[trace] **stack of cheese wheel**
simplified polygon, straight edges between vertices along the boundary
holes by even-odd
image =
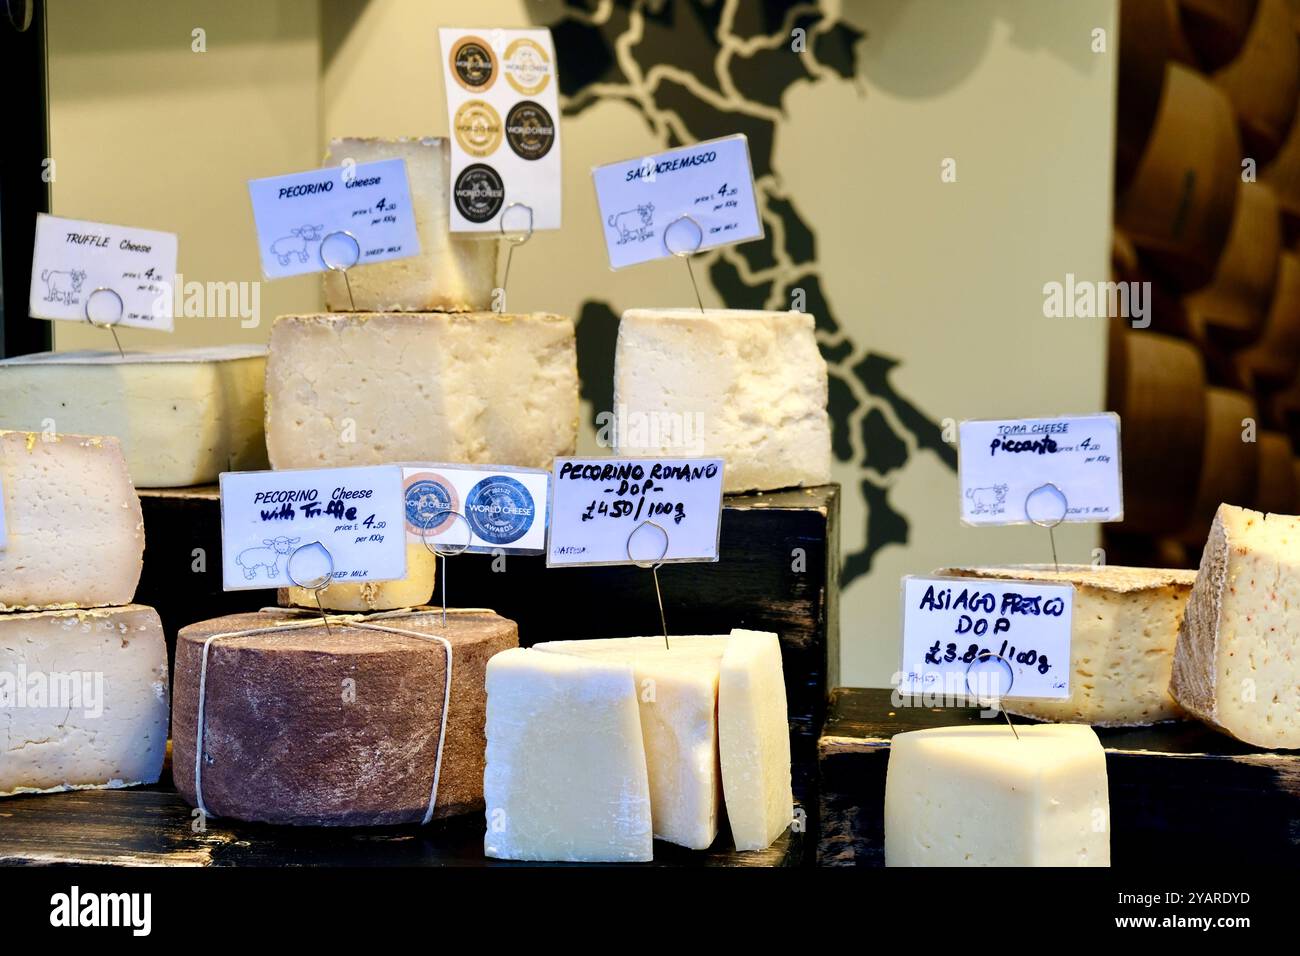
[[[1188,542],[1203,543],[1219,505],[1224,502],[1245,507],[1253,505],[1258,483],[1259,453],[1258,442],[1246,440],[1256,434],[1252,424],[1257,422],[1257,407],[1251,396],[1242,392],[1210,386],[1206,392],[1206,431],[1204,452],[1192,519],[1182,537]]]
[[[1166,63],[1172,60],[1192,65],[1194,58],[1182,34],[1176,0],[1148,0],[1138,3],[1120,4],[1120,55],[1118,71],[1118,104],[1116,134],[1116,188],[1120,191],[1126,188],[1137,166],[1155,123],[1164,83]]]
[[[1259,464],[1254,506],[1256,510],[1266,513],[1293,515],[1300,509],[1300,491],[1298,487],[1290,440],[1283,434],[1271,431],[1259,431],[1257,439]]]
[[[1291,27],[1291,13],[1286,0],[1258,0],[1258,5],[1249,30],[1235,58],[1213,73],[1213,81],[1227,94],[1235,109],[1246,154],[1263,162],[1277,153],[1290,129],[1300,93],[1300,43]]]
[[[1240,171],[1240,152],[1232,108],[1225,94],[1202,76],[1179,64],[1167,64],[1164,90],[1154,130],[1128,186],[1116,201],[1115,222],[1155,267],[1181,289],[1192,290],[1209,282],[1229,232]]]
[[[1128,330],[1116,321],[1111,326],[1109,373],[1109,407],[1121,416],[1123,465],[1125,477],[1125,532],[1174,533],[1183,530],[1192,515],[1204,451],[1205,429],[1205,371],[1199,352],[1186,342],[1146,330]]]
[[[1256,15],[1259,0],[1178,0],[1180,29],[1200,65],[1209,71],[1223,67],[1239,55],[1245,43]]]
[[[1262,335],[1255,344],[1237,354],[1237,362],[1242,379],[1256,389],[1278,389],[1291,382],[1300,370],[1300,254],[1285,250],[1281,255],[1272,299]]]

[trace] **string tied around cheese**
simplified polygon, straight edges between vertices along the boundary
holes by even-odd
[[[441,643],[445,652],[444,697],[429,801],[421,825],[431,822],[435,810],[450,707],[453,667],[453,649],[450,641],[442,635],[389,626],[374,622],[404,618],[423,613],[423,609],[410,608],[370,614],[333,615],[331,621],[341,627],[353,627]],[[204,642],[201,652],[194,760],[194,780],[196,804],[204,819],[213,816],[206,806],[202,785],[202,769],[206,756],[204,752],[207,674],[211,647],[216,641],[245,639],[261,635],[315,627],[319,622],[314,618],[289,620],[247,630],[224,632],[209,636]],[[264,608],[261,613],[301,614],[301,609]]]
[[[1016,729],[1005,709],[1001,707],[1001,699],[1011,688],[1014,683],[1015,676],[1014,669],[1004,655],[986,652],[974,658],[967,666],[965,672],[965,683],[967,692],[983,707],[995,707],[1001,711],[1014,736],[1019,739]],[[991,661],[998,661],[1005,670],[1006,674],[1006,688],[997,694],[984,696],[971,686],[971,670],[978,665],[986,664]]]
[[[498,300],[494,305],[496,312],[501,313],[507,312],[506,301],[506,293],[514,249],[528,242],[534,234],[534,212],[531,206],[521,202],[511,202],[505,206],[499,219],[499,231],[507,243],[507,257]],[[512,209],[521,209],[527,213],[527,229],[522,232],[507,232],[506,219]]]
[[[1060,571],[1054,537],[1054,528],[1063,522],[1068,512],[1068,499],[1058,486],[1050,481],[1030,491],[1026,497],[1024,506],[1026,518],[1034,525],[1048,529],[1053,561],[1053,566],[1056,572]],[[1059,499],[1060,513],[1054,517],[1043,517],[1041,512],[1036,516],[1031,510],[1031,502],[1035,500],[1037,495],[1039,501],[1049,498]]]
[[[684,214],[671,221],[665,228],[663,234],[663,241],[665,250],[675,257],[683,259],[686,264],[699,309],[703,314],[704,310],[700,293],[691,262],[691,256],[699,251],[704,241],[704,231],[699,222],[689,215]],[[694,245],[688,248],[673,249],[668,240],[670,231],[680,223],[689,223],[695,227],[696,235]]]
[[[449,557],[465,553],[473,543],[473,528],[462,513],[449,508],[426,512],[421,512],[420,516],[423,520],[420,531],[422,543],[429,552],[442,559],[440,577],[442,603],[442,623],[445,628],[447,612],[447,562]],[[467,538],[463,546],[440,549],[436,543],[431,544],[428,536],[431,530],[437,530],[435,525],[439,525],[452,516],[464,523],[467,530]],[[439,518],[443,519],[435,522]]]
[[[87,295],[84,308],[84,313],[86,320],[92,327],[107,329],[111,333],[120,357],[125,357],[120,341],[114,327],[123,319],[125,308],[124,300],[121,295],[111,287],[105,286],[98,286]],[[99,295],[111,296],[117,302],[117,314],[113,319],[109,320],[96,321],[91,315],[91,302]]]
[[[343,276],[349,300],[349,311],[355,311],[355,304],[349,278],[349,270],[358,263],[361,255],[361,246],[359,241],[353,233],[347,230],[336,230],[327,234],[322,238],[319,250],[319,255],[322,263],[328,270],[340,272]],[[352,248],[352,254],[332,261],[326,254],[326,247],[332,240],[337,238],[348,240]]]
[[[670,542],[668,531],[661,525],[651,520],[647,519],[638,524],[629,534],[626,543],[625,548],[629,561],[638,567],[651,569],[652,573],[665,644],[666,649],[670,649],[664,606],[657,571],[662,564],[669,548]],[[663,535],[663,546],[658,556],[651,561],[647,562],[638,561],[632,554],[632,540],[639,530],[647,526],[653,527]]]

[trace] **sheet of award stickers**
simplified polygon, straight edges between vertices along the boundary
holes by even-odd
[[[456,232],[513,232],[560,228],[562,211],[559,82],[552,36],[548,29],[489,29],[439,28],[451,140],[451,231]]]
[[[720,459],[557,458],[553,466],[547,566],[647,564],[718,560],[724,462]]]
[[[406,541],[401,468],[395,466],[224,473],[220,475],[222,534],[223,588],[227,590],[286,587],[292,584],[312,585],[329,575],[333,581],[350,583],[402,579],[406,574]]]

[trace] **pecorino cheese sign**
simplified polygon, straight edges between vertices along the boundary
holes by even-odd
[[[326,582],[355,583],[400,579],[406,576],[406,543],[401,469],[395,466],[223,473],[220,477],[224,590],[261,589],[297,585],[317,588],[328,586]]]

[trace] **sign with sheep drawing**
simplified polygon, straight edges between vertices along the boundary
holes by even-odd
[[[402,470],[397,465],[347,468],[223,473],[220,478],[223,584],[225,590],[287,587],[292,584],[311,587],[327,586],[324,582],[355,583],[401,579],[406,575],[406,543]]]

